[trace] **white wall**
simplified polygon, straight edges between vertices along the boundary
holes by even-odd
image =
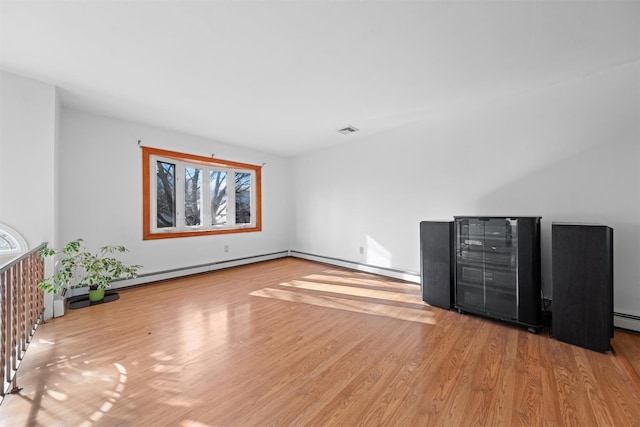
[[[55,87],[9,73],[0,71],[0,222],[5,223],[23,235],[31,249],[44,242],[53,242],[54,236],[55,188],[54,165],[55,158],[57,93]]]
[[[543,286],[546,296],[551,296],[550,247],[551,222],[564,221],[598,222],[614,227],[615,275],[615,311],[640,316],[640,195],[639,66],[637,62],[535,91],[514,96],[481,106],[383,133],[296,158],[293,165],[295,216],[292,250],[414,272],[419,272],[419,224],[421,220],[449,218],[457,215],[542,215]],[[364,256],[359,253],[360,245],[366,248]]]
[[[123,258],[126,262],[144,265],[139,273],[147,274],[287,250],[289,246],[289,226],[292,216],[288,160],[219,143],[213,141],[129,122],[121,121],[63,108],[61,116],[60,157],[59,233],[62,243],[82,236],[90,248],[111,244],[122,244],[130,250]],[[142,140],[142,145],[206,156],[215,154],[218,158],[259,165],[266,162],[262,170],[263,232],[257,232],[142,241],[142,154],[137,141]],[[228,253],[223,252],[224,245],[231,247]]]
[[[470,214],[543,216],[543,272],[545,293],[550,296],[550,226],[553,221],[579,221],[607,223],[615,229],[615,311],[640,316],[640,193],[639,66],[637,62],[526,94],[362,139],[351,139],[343,146],[304,155],[292,161],[276,157],[191,136],[66,109],[61,110],[59,133],[56,127],[58,101],[55,87],[7,73],[1,72],[0,195],[0,220],[23,233],[31,247],[47,240],[55,245],[82,236],[93,246],[114,243],[123,244],[131,250],[126,261],[144,265],[143,274],[292,249],[298,251],[415,272],[419,271],[418,223],[422,220]],[[145,145],[257,164],[268,163],[263,169],[263,232],[149,241],[141,240],[141,154],[137,142],[140,138]],[[230,253],[223,253],[224,245],[230,245]]]
[[[56,190],[55,163],[55,148],[57,143],[58,105],[59,101],[56,87],[6,72],[0,70],[0,221],[17,231],[24,237],[30,249],[36,247],[44,242],[55,245]],[[51,294],[47,294],[44,300],[45,318],[53,317],[53,298]],[[47,263],[45,273],[49,274],[52,270],[52,263]]]

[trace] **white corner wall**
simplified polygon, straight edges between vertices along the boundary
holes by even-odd
[[[24,237],[30,249],[34,248],[44,242],[55,244],[56,190],[55,163],[55,152],[57,141],[58,107],[59,102],[56,87],[0,70],[0,222],[4,223],[16,230]],[[44,300],[45,318],[53,317],[53,296],[47,293]],[[46,274],[52,271],[52,266],[49,262],[46,266]]]
[[[54,165],[55,159],[57,94],[56,87],[0,70],[0,222],[5,223],[23,235],[30,249],[44,242],[53,242],[54,236],[55,188]]]
[[[126,262],[143,265],[140,275],[152,275],[157,273],[248,257],[258,256],[289,250],[289,225],[292,219],[288,161],[282,158],[227,145],[209,140],[134,123],[117,120],[63,108],[61,115],[59,175],[60,186],[58,227],[61,243],[80,237],[92,248],[110,244],[122,244],[130,250],[123,258]],[[138,141],[147,146],[200,155],[209,156],[214,153],[219,158],[259,165],[266,163],[262,170],[263,230],[259,232],[142,241],[142,156]],[[227,254],[223,249],[226,244],[230,249]]]
[[[602,223],[614,227],[615,287],[614,311],[640,316],[640,197],[639,64],[635,62],[536,91],[517,95],[478,108],[456,112],[445,118],[435,119],[361,139],[353,139],[343,145],[294,158],[292,177],[294,185],[295,216],[291,250],[410,272],[419,272],[419,222],[423,220],[449,218],[457,215],[542,215],[542,265],[545,296],[551,296],[550,230],[552,222],[573,221]]]

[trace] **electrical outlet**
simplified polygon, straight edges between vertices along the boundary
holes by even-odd
[[[360,254],[364,254],[364,247],[362,246],[360,246],[359,250]]]
[[[224,252],[229,252],[229,247],[230,246],[226,245],[224,247]]]

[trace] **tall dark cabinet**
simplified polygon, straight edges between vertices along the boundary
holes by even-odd
[[[453,307],[454,300],[453,293],[454,259],[453,245],[454,241],[454,221],[421,221],[420,226],[421,273],[422,300],[430,305],[448,309]]]
[[[467,312],[506,321],[527,327],[531,332],[537,332],[542,326],[541,303],[540,256],[540,217],[479,217],[455,216],[455,307],[461,312]]]
[[[596,351],[605,352],[611,348],[610,341],[613,335],[613,229],[604,225],[570,224],[552,223],[552,271],[553,277],[552,334],[555,339]]]

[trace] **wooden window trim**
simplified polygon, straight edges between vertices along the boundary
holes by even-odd
[[[261,167],[249,164],[219,159],[148,147],[142,147],[142,174],[143,196],[143,240],[149,240],[200,236],[238,233],[255,232],[262,231]],[[150,158],[152,155],[183,161],[200,164],[207,166],[221,166],[229,168],[236,168],[253,170],[255,173],[255,227],[247,227],[185,231],[152,232],[151,215],[151,203]]]

